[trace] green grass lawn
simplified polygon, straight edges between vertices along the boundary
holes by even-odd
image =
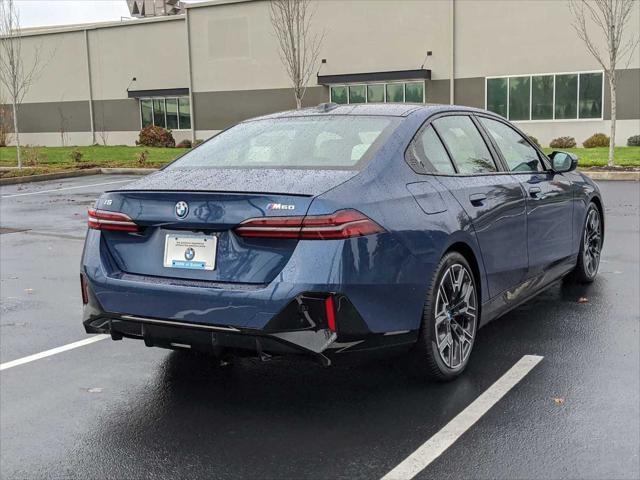
[[[186,151],[185,149],[118,146],[88,146],[84,147],[32,147],[23,149],[23,166],[32,167],[23,174],[43,173],[69,169],[101,167],[159,167],[168,163]],[[566,149],[577,154],[579,158],[579,166],[585,168],[596,166],[603,166],[607,165],[608,147],[590,149],[580,148]],[[640,147],[616,147],[616,164],[620,166],[640,166]],[[16,166],[16,147],[5,147],[0,149],[0,167],[7,167]],[[70,157],[70,153],[76,149],[83,153],[82,162],[74,162]],[[145,150],[149,153],[146,163],[142,166],[137,159],[137,154]],[[0,176],[15,176],[17,172],[0,172]],[[554,149],[544,148],[545,153],[549,153]]]
[[[30,166],[53,171],[56,170],[100,167],[159,167],[168,163],[187,150],[180,148],[164,148],[117,146],[82,146],[78,147],[31,147],[22,149],[23,166]],[[0,148],[0,167],[8,167],[17,165],[15,146]],[[145,165],[140,165],[137,159],[137,153],[147,150],[149,154]],[[74,150],[79,150],[83,155],[81,162],[76,163],[70,157],[70,153]]]
[[[600,147],[596,148],[581,148],[561,149],[563,150],[575,153],[579,158],[579,167],[586,168],[596,166],[606,166],[608,157],[608,147]],[[615,161],[617,166],[640,166],[640,147],[615,147]],[[554,149],[549,148],[544,148],[545,153],[550,154]]]

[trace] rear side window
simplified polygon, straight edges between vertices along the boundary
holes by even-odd
[[[239,124],[221,133],[192,151],[188,152],[167,168],[277,168],[358,169],[362,167],[367,153],[381,143],[400,121],[396,117],[323,115],[280,118],[251,121]]]
[[[433,128],[430,125],[419,134],[414,143],[414,154],[416,158],[422,165],[427,172],[450,174],[456,173],[448,154],[442,143]]]
[[[458,169],[459,173],[465,174],[488,173],[498,171],[492,158],[488,148],[479,132],[470,117],[462,115],[457,115],[439,118],[432,123],[449,150]]]
[[[480,121],[489,133],[496,143],[511,172],[539,172],[543,171],[538,152],[530,145],[526,139],[515,130],[501,122],[480,116]]]

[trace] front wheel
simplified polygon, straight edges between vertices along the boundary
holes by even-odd
[[[420,333],[414,356],[419,369],[432,379],[441,380],[450,380],[461,374],[467,366],[474,343],[478,324],[478,291],[472,270],[464,257],[456,252],[450,252],[444,256],[436,269],[424,306]]]
[[[591,203],[588,208],[583,229],[580,249],[577,264],[572,274],[572,279],[580,283],[589,283],[593,282],[597,274],[599,266],[602,244],[602,222],[600,212],[594,203]]]

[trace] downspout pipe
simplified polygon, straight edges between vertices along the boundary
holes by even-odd
[[[449,73],[450,83],[450,103],[451,105],[455,104],[455,0],[450,0],[450,69]]]
[[[93,104],[92,77],[90,59],[89,42],[88,31],[86,28],[84,31],[85,48],[87,67],[88,90],[89,98],[89,111],[90,119],[91,141],[92,145],[96,143],[94,117]]]
[[[191,128],[191,138],[193,144],[196,140],[196,121],[194,112],[195,110],[194,101],[192,67],[192,57],[190,23],[190,10],[188,5],[185,6],[186,12],[185,16],[187,41],[187,54],[188,72],[189,94],[190,106]]]

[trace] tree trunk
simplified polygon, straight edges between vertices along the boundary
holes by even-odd
[[[611,117],[610,140],[608,159],[608,166],[615,166],[615,149],[614,151],[615,145],[616,121],[617,115],[616,108],[617,110],[616,91],[616,84],[615,71],[612,71],[609,77],[610,88],[611,106]]]
[[[22,168],[21,153],[19,133],[18,126],[17,107],[15,102],[16,101],[12,102],[13,116],[14,131],[16,147],[17,163],[18,168]]]
[[[298,109],[298,110],[302,108],[302,99],[300,98],[296,95],[296,109]]]

